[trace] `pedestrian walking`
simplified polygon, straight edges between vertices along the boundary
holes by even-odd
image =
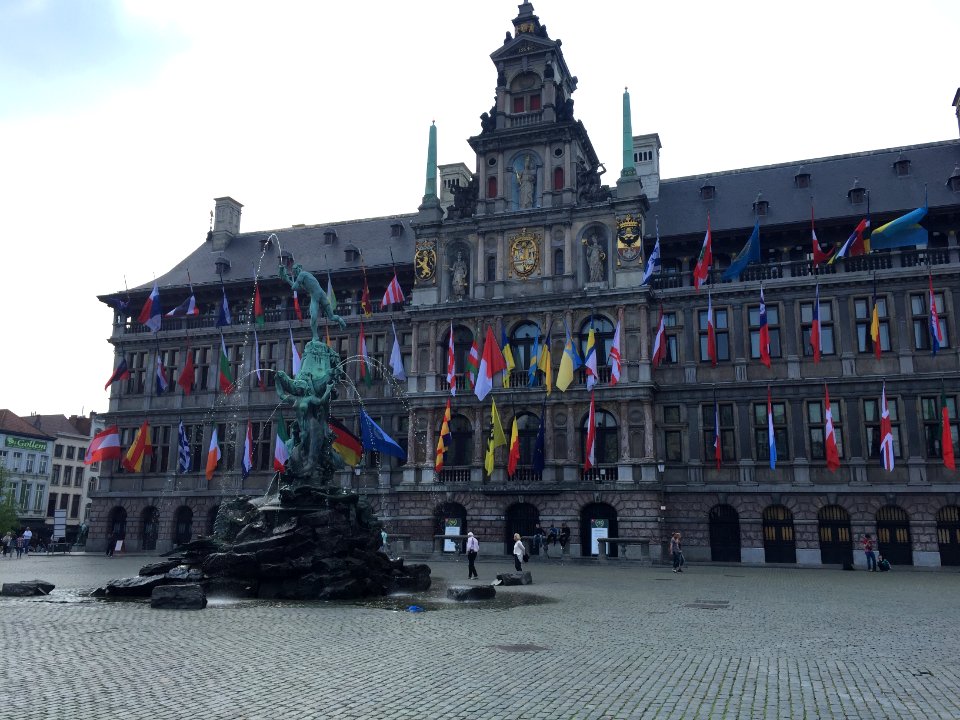
[[[29,555],[32,538],[33,534],[29,527],[26,528],[23,534],[24,546],[24,553]]]
[[[569,528],[566,523],[562,523],[559,535],[559,540],[561,548],[561,555],[566,549],[570,538],[571,532]]]
[[[516,571],[521,572],[522,570],[522,562],[526,561],[529,557],[520,535],[519,533],[514,533],[514,542],[513,554]]]
[[[670,552],[673,563],[673,573],[683,573],[683,568],[684,560],[682,552],[681,535],[679,532],[674,532],[671,538],[670,545]]]
[[[17,537],[16,541],[16,545],[17,559],[21,559],[23,552],[24,547],[24,543],[22,535]]]
[[[865,534],[862,539],[862,545],[866,560],[868,571],[877,571],[877,563],[874,548],[874,543],[870,534]]]
[[[534,554],[539,555],[542,547],[543,547],[546,534],[540,523],[538,522],[535,527],[532,538]]]
[[[8,531],[0,540],[0,544],[2,544],[2,553],[5,558],[9,555],[12,557],[11,532]]]
[[[113,556],[116,542],[116,538],[115,534],[111,534],[107,540],[107,544],[105,554],[107,556]]]
[[[479,542],[472,532],[468,532],[467,535],[466,547],[468,560],[468,579],[477,578],[478,576],[475,566],[475,562],[479,551]]]

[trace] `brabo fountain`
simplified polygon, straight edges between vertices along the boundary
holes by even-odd
[[[177,548],[168,560],[143,567],[138,578],[111,582],[102,593],[108,596],[149,595],[154,586],[185,582],[199,584],[210,594],[266,598],[308,600],[349,599],[386,594],[396,590],[424,591],[430,588],[430,567],[422,564],[404,565],[402,558],[392,560],[379,551],[382,525],[359,494],[333,486],[334,473],[345,465],[332,447],[334,437],[329,426],[330,406],[345,378],[340,354],[319,340],[317,322],[320,315],[345,328],[345,321],[335,314],[316,277],[290,261],[288,266],[280,265],[279,274],[296,290],[309,292],[312,339],[305,346],[300,371],[293,377],[278,371],[276,385],[281,402],[293,407],[296,415],[287,444],[288,468],[276,478],[277,492],[260,497],[239,496],[222,503],[212,537],[198,539]]]

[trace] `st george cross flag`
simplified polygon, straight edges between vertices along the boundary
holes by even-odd
[[[618,319],[608,358],[608,362],[611,368],[611,377],[610,384],[615,385],[619,382],[622,370],[621,341],[621,324]]]
[[[502,354],[493,334],[492,328],[488,325],[484,342],[483,350],[475,387],[475,394],[478,400],[483,400],[492,389],[493,375],[506,369],[506,364]]]
[[[120,363],[117,366],[113,373],[104,386],[105,391],[112,383],[121,381],[130,377],[129,369],[125,357],[121,357]]]
[[[361,320],[360,327],[360,331],[358,339],[358,349],[357,353],[360,358],[359,369],[359,378],[370,388],[373,378],[373,373],[367,349],[363,324]]]
[[[588,471],[596,465],[596,426],[594,396],[591,391],[591,399],[589,408],[587,434],[585,444],[585,453],[584,472]]]
[[[246,429],[243,453],[241,460],[241,468],[242,478],[245,479],[249,476],[253,466],[253,462],[252,453],[253,449],[252,424],[249,419]]]
[[[771,364],[770,330],[769,328],[763,288],[761,283],[760,292],[759,321],[759,349],[760,361],[765,367],[770,368]]]
[[[218,363],[218,382],[220,391],[226,394],[232,393],[235,389],[234,380],[224,340],[221,334],[221,350]]]
[[[220,327],[227,326],[232,324],[232,320],[230,312],[229,305],[225,291],[225,288],[222,287],[222,301],[218,309],[218,315],[216,323],[216,327]]]
[[[292,374],[295,378],[300,373],[301,365],[301,358],[292,334],[292,329],[288,329],[290,338],[291,348],[292,370]]]
[[[451,395],[456,396],[456,384],[454,334],[453,326],[451,321],[450,328],[447,357],[446,380],[450,389]]]
[[[892,472],[894,468],[894,449],[891,420],[885,392],[885,381],[882,388],[880,430],[880,450],[883,466],[888,472]]]
[[[277,431],[275,441],[273,468],[275,472],[284,472],[289,456],[286,444],[289,440],[286,428],[286,423],[281,413],[277,425]]]
[[[192,350],[188,347],[185,351],[185,362],[183,367],[180,372],[177,383],[183,390],[185,395],[190,395],[193,388],[195,369]]]
[[[588,336],[584,362],[586,377],[586,385],[588,390],[592,390],[599,378],[597,360],[595,332],[592,324],[588,332]]]
[[[711,294],[708,289],[708,306],[706,322],[707,322],[707,354],[712,366],[716,367],[718,359],[715,328]]]
[[[121,451],[119,429],[117,425],[111,425],[95,435],[87,449],[84,459],[84,463],[88,465],[96,462],[120,459],[122,455]]]
[[[192,291],[190,295],[183,303],[166,313],[166,317],[179,317],[191,315],[194,316],[199,315],[199,309]]]
[[[399,283],[396,272],[391,281],[387,287],[381,302],[381,307],[386,308],[393,304],[400,304],[404,302],[405,297]]]
[[[832,413],[828,389],[826,384],[824,385],[825,395],[825,409],[824,413],[825,425],[825,451],[827,467],[831,472],[835,472],[840,466],[839,453]]]
[[[156,378],[155,382],[156,390],[156,394],[160,395],[167,391],[169,385],[167,379],[167,371],[159,354],[156,357]]]
[[[468,355],[466,372],[470,390],[473,391],[476,385],[480,362],[480,348],[477,339],[474,338]]]
[[[205,476],[208,482],[211,480],[218,463],[221,458],[221,452],[218,443],[217,427],[214,425],[208,452],[205,469]]]
[[[666,357],[666,348],[665,325],[663,307],[661,303],[659,311],[658,323],[654,340],[654,345],[652,358],[653,366],[655,369],[662,364]]]
[[[653,249],[648,257],[643,278],[642,279],[641,285],[645,285],[649,282],[653,275],[661,269],[661,259],[660,242],[658,224],[658,220],[655,220],[656,232],[656,241]]]
[[[159,332],[162,322],[162,312],[157,284],[154,282],[153,288],[144,305],[138,318],[138,322],[147,327],[154,332]]]
[[[177,473],[182,474],[189,472],[191,468],[191,453],[190,446],[184,426],[183,421],[180,419],[178,430],[178,458]]]
[[[935,355],[944,343],[944,336],[940,325],[937,305],[932,284],[932,273],[929,277],[929,324],[931,336],[931,345],[932,355]]]
[[[815,364],[819,363],[821,354],[821,337],[820,316],[819,283],[816,284],[815,300],[812,310],[812,320],[810,332],[810,342],[813,353],[813,360]]]
[[[776,465],[777,455],[776,442],[773,415],[770,385],[768,387],[767,410],[768,448],[769,446],[769,463],[771,469],[775,469]]]
[[[397,333],[395,326],[392,322],[394,341],[391,353],[390,364],[394,378],[400,381],[406,380],[406,377],[403,365],[403,361]]]
[[[694,282],[697,290],[705,283],[709,276],[712,265],[712,239],[709,213],[707,216],[707,229],[698,260],[693,273]]]

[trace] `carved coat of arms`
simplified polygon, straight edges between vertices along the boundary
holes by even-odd
[[[539,270],[540,264],[540,236],[523,228],[520,232],[510,240],[510,270],[521,278],[527,278]]]

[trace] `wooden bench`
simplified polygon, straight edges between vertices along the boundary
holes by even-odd
[[[651,561],[650,548],[650,540],[647,538],[626,538],[608,537],[606,538],[598,538],[597,541],[599,547],[598,560],[605,563],[609,558],[608,549],[609,545],[617,545],[620,549],[620,554],[623,559],[627,559],[627,547],[633,545],[640,546],[640,560]]]

